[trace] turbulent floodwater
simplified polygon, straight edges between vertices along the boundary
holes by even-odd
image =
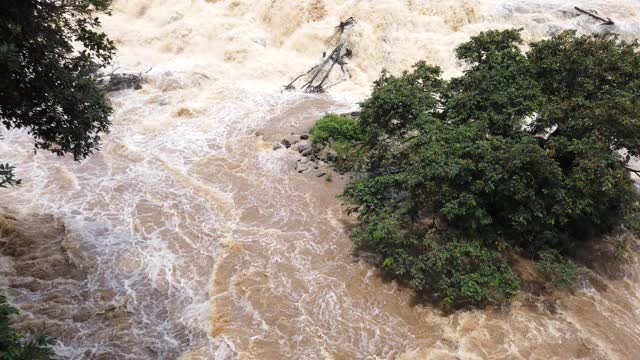
[[[427,304],[417,304],[411,292],[381,278],[367,262],[354,258],[346,229],[350,223],[335,198],[346,180],[335,174],[332,182],[294,171],[295,153],[271,148],[271,144],[294,132],[300,133],[325,112],[354,110],[382,69],[397,73],[421,58],[442,67],[448,77],[461,73],[453,48],[481,30],[523,27],[526,40],[540,39],[573,27],[581,32],[605,31],[592,19],[576,15],[573,5],[595,10],[617,22],[611,29],[632,40],[640,35],[640,1],[582,0],[574,5],[562,1],[452,0],[360,1],[314,0],[115,0],[113,16],[104,18],[105,29],[118,45],[117,71],[147,72],[143,90],[113,93],[113,126],[99,153],[80,163],[41,152],[34,155],[29,137],[22,132],[5,132],[0,148],[0,160],[15,164],[25,184],[18,188],[0,191],[5,209],[0,219],[0,285],[23,313],[19,319],[23,327],[44,330],[60,339],[55,351],[64,359],[284,359],[426,359],[547,359],[551,358],[632,359],[640,354],[640,267],[634,255],[623,270],[596,261],[607,249],[596,249],[595,270],[578,292],[540,299],[533,291],[525,291],[510,308],[466,311],[446,315]],[[337,22],[349,16],[359,19],[347,41],[355,53],[349,64],[351,79],[334,87],[329,96],[281,92],[281,86],[319,61]]]

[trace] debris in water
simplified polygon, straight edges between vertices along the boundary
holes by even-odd
[[[603,18],[597,15],[597,11],[593,10],[587,11],[580,8],[576,6],[575,9],[580,12],[600,21],[601,21],[601,25],[614,25],[614,22],[609,18]]]
[[[324,51],[322,55],[323,62],[314,66],[308,71],[298,76],[283,88],[287,90],[292,90],[296,89],[295,84],[299,79],[309,75],[312,77],[305,83],[299,88],[311,93],[321,93],[330,87],[337,84],[333,84],[326,87],[324,85],[336,63],[340,68],[344,76],[348,76],[348,71],[344,69],[347,63],[345,59],[350,58],[353,54],[352,50],[346,47],[346,34],[357,22],[354,17],[350,17],[345,20],[340,22],[336,28],[336,32],[331,38],[337,38],[337,44],[328,56]]]
[[[119,68],[115,68],[110,74],[97,74],[97,83],[100,88],[107,92],[113,92],[133,88],[134,90],[138,90],[142,88],[142,83],[144,82],[143,73],[134,74],[130,73],[115,73]],[[150,68],[145,74],[152,70]]]
[[[284,139],[279,143],[286,147],[287,149],[291,147],[292,144],[291,143],[288,139]]]

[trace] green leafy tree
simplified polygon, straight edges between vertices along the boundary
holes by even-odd
[[[115,51],[115,46],[99,28],[99,19],[93,14],[97,11],[108,11],[111,0],[5,0],[0,3],[0,87],[0,120],[7,129],[25,129],[34,137],[36,149],[44,149],[60,155],[71,154],[75,160],[83,159],[99,146],[101,133],[107,132],[110,124],[109,116],[112,111],[109,101],[95,83],[96,70],[110,62]],[[11,166],[5,165],[0,170],[0,186],[13,185],[17,183]]]
[[[526,119],[534,114],[541,94],[539,86],[532,76],[527,59],[521,52],[518,47],[522,42],[519,32],[515,30],[491,31],[478,35],[456,49],[457,58],[466,62],[470,66],[461,77],[453,79],[450,83],[450,97],[447,102],[448,120],[459,123],[477,122],[487,127],[486,131],[498,135],[508,135],[521,131]]]
[[[516,294],[518,278],[509,268],[508,253],[513,252],[539,260],[538,269],[563,286],[574,280],[577,272],[572,262],[564,261],[581,243],[598,235],[637,229],[638,195],[630,175],[629,159],[640,152],[640,59],[638,44],[621,41],[614,35],[577,35],[573,32],[565,32],[554,38],[534,43],[526,54],[521,48],[522,40],[518,30],[483,32],[459,47],[455,54],[468,65],[462,76],[448,81],[440,79],[440,70],[423,62],[398,77],[385,74],[375,83],[372,95],[363,102],[359,124],[350,124],[349,137],[364,140],[350,143],[358,147],[361,158],[353,160],[365,165],[345,190],[343,198],[349,209],[357,214],[360,224],[352,235],[356,244],[381,254],[381,268],[396,275],[418,290],[431,290],[446,304],[478,304],[504,302]]]

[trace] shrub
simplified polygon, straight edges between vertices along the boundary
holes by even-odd
[[[445,305],[449,305],[458,302],[466,302],[476,305],[488,303],[504,303],[513,298],[518,292],[520,283],[518,277],[514,274],[509,265],[497,252],[486,248],[483,244],[477,241],[470,242],[460,241],[453,241],[437,247],[432,253],[426,253],[426,258],[433,266],[432,272],[436,275],[435,289],[440,295]]]
[[[628,232],[623,233],[619,234],[613,238],[614,252],[614,256],[615,260],[620,261],[624,260],[631,253],[629,247],[630,244],[633,238],[632,234]]]
[[[381,266],[383,270],[405,280],[417,291],[429,291],[446,306],[470,304],[474,305],[501,304],[506,302],[516,295],[519,288],[519,280],[499,252],[489,249],[481,241],[468,241],[457,238],[436,236],[432,233],[421,234],[402,227],[404,222],[397,215],[375,209],[352,233],[352,238],[360,247],[377,251],[382,257]]]
[[[557,250],[551,249],[542,250],[538,255],[538,259],[535,264],[535,269],[541,273],[542,273],[546,280],[556,287],[561,288],[573,287],[577,285],[581,272],[578,266],[571,260],[561,255]]]
[[[310,132],[312,141],[316,150],[328,145],[335,153],[335,158],[332,162],[336,169],[340,171],[352,171],[358,166],[362,157],[362,148],[360,144],[364,137],[363,132],[358,121],[348,117],[332,114],[328,114],[319,120],[312,128]]]
[[[33,337],[26,337],[12,328],[11,324],[10,317],[18,313],[16,309],[7,304],[5,296],[0,295],[0,360],[37,360],[52,359],[53,353],[51,347],[55,340],[47,336],[41,335]]]
[[[336,141],[351,142],[361,140],[361,131],[359,127],[358,121],[347,117],[334,114],[327,114],[315,123],[310,132],[311,138],[314,145],[324,146],[329,143],[330,139]]]

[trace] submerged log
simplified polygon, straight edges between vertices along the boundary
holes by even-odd
[[[600,21],[601,21],[601,25],[612,25],[616,24],[609,18],[606,18],[606,19],[597,15],[597,12],[593,10],[589,11],[584,10],[576,6],[575,9],[580,12]]]

